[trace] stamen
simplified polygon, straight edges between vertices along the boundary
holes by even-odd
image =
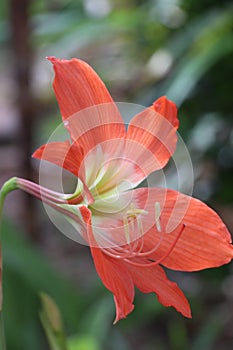
[[[157,231],[161,232],[161,234],[158,243],[151,249],[147,251],[143,251],[144,245],[144,241],[143,228],[142,223],[141,214],[147,214],[148,212],[144,210],[132,208],[127,211],[123,219],[126,241],[126,245],[117,247],[107,248],[102,249],[104,253],[113,258],[120,259],[132,265],[140,267],[149,267],[156,266],[160,264],[170,255],[183,232],[186,226],[184,223],[181,228],[167,252],[160,258],[156,261],[151,260],[151,255],[158,249],[162,242],[165,233],[161,230],[160,219],[160,205],[157,201],[155,204],[155,220]],[[132,241],[132,237],[131,231],[134,231],[136,228],[137,238]]]
[[[161,228],[160,219],[161,211],[160,204],[159,202],[155,202],[155,224],[158,231],[161,232]]]
[[[156,261],[150,262],[143,264],[145,263],[140,263],[133,261],[129,260],[129,258],[128,258],[124,260],[132,265],[140,267],[150,267],[155,266],[163,262],[171,253],[180,237],[184,230],[186,226],[187,225],[183,224],[181,229],[174,241],[169,249],[160,259]],[[141,256],[136,256],[139,258],[142,256],[140,255]]]
[[[138,256],[141,257],[146,257],[154,253],[159,247],[162,242],[164,236],[164,232],[162,232],[159,239],[158,243],[150,250],[145,252],[141,252],[142,248],[138,253]]]
[[[132,207],[132,206],[131,204],[131,209],[127,211],[126,212],[126,216],[130,216],[129,217],[131,216],[136,217],[138,215],[147,215],[148,213],[149,212],[143,209],[137,209]]]
[[[127,244],[130,244],[130,231],[128,219],[129,218],[125,217],[123,219],[125,234]]]
[[[137,217],[136,221],[137,219],[137,224],[138,228],[139,238],[143,236],[143,227],[141,217]]]
[[[130,227],[132,232],[136,231],[135,230],[135,218],[129,218],[128,223],[129,221],[129,225]]]
[[[129,246],[131,242],[131,240],[135,241],[135,238],[131,239],[130,231],[131,232],[135,233],[135,223],[137,223],[137,234],[138,234],[136,238],[138,238],[142,237],[143,233],[143,229],[142,224],[141,215],[147,215],[148,213],[148,211],[141,209],[134,208],[133,204],[131,204],[131,208],[128,210],[127,210],[123,219],[123,222],[125,231],[126,241]]]
[[[108,248],[103,248],[102,251],[109,256],[113,258],[120,259],[121,259],[132,265],[139,267],[149,267],[156,266],[160,264],[170,255],[174,248],[177,242],[181,236],[186,226],[185,224],[182,224],[181,230],[179,232],[177,236],[171,246],[168,250],[161,258],[156,261],[151,262],[151,261],[148,256],[152,254],[157,249],[161,242],[161,238],[160,241],[154,248],[149,251],[141,253],[141,252],[143,245],[140,246],[139,250],[137,249],[138,247],[139,241],[142,245],[142,241],[138,240],[132,244],[129,245],[129,249],[125,248],[126,247]],[[147,263],[143,263],[129,260],[133,258],[138,260],[144,258],[143,261],[147,260],[148,262]]]

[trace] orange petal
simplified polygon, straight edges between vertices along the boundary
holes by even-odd
[[[115,104],[113,103],[107,103],[99,105],[93,106],[73,115],[65,120],[64,124],[70,135],[73,142],[77,142],[83,149],[85,154],[91,151],[95,151],[95,147],[98,145],[105,149],[109,156],[109,158],[115,154],[117,150],[116,147],[111,145],[111,140],[123,141],[126,134],[125,126],[123,121]]]
[[[217,267],[230,262],[233,257],[233,247],[231,243],[231,236],[221,219],[212,209],[200,201],[188,196],[172,190],[151,188],[149,189],[143,189],[135,190],[135,202],[137,201],[137,206],[141,202],[149,213],[145,220],[152,221],[154,209],[154,204],[157,202],[161,203],[160,225],[163,232],[159,232],[155,224],[150,229],[144,236],[144,251],[149,250],[158,245],[158,247],[152,255],[150,255],[150,259],[157,260],[164,256],[171,246],[180,231],[183,223],[185,227],[173,250],[169,255],[162,263],[166,267],[177,270],[190,271],[200,270],[206,268]],[[145,206],[145,197],[148,203]]]
[[[113,101],[106,87],[102,81],[90,66],[85,62],[76,58],[69,60],[58,59],[54,57],[47,57],[53,64],[55,73],[55,77],[53,85],[63,119],[64,119],[86,108],[100,104],[107,103],[112,103]]]
[[[40,147],[33,153],[32,157],[48,161],[65,169],[69,171],[78,177],[79,172],[79,168],[81,163],[83,159],[83,153],[81,148],[75,145],[76,144],[71,145],[69,141],[63,142],[54,142],[43,145]]]
[[[121,319],[126,317],[134,308],[133,302],[134,296],[134,287],[132,279],[129,273],[125,267],[119,262],[115,259],[112,259],[107,256],[98,248],[92,247],[91,250],[96,270],[106,288],[110,290],[113,294],[116,307],[116,317],[114,323],[118,322]]]
[[[132,276],[135,286],[144,293],[148,293],[152,292],[156,293],[159,302],[167,307],[172,306],[185,317],[191,318],[191,313],[189,304],[184,294],[179,288],[177,284],[167,279],[166,274],[160,266],[148,267],[145,268],[141,267],[136,267],[132,265],[127,264],[127,268]]]
[[[173,101],[167,99],[166,96],[163,96],[159,98],[153,103],[153,106],[154,110],[164,117],[176,128],[178,128],[179,124],[179,121],[177,117],[177,107]]]
[[[128,157],[142,169],[142,173],[149,174],[153,171],[163,168],[165,166],[175,150],[177,140],[176,131],[178,127],[177,110],[176,105],[165,97],[160,97],[151,107],[146,109],[134,117],[131,121],[128,128],[126,150]]]
[[[116,105],[113,101],[105,85],[92,68],[85,62],[79,59],[65,60],[57,59],[53,57],[49,57],[48,59],[54,64],[55,77],[53,85],[54,89],[60,108],[64,123],[71,136],[72,140],[82,146],[85,154],[98,144],[109,139],[117,138],[121,138],[125,136],[125,128],[124,123]]]
[[[96,270],[98,274],[106,288],[110,290],[113,294],[116,307],[116,317],[114,323],[118,322],[121,319],[126,317],[134,308],[133,302],[134,298],[134,285],[131,277],[129,273],[125,267],[117,259],[113,259],[105,255],[97,245],[92,229],[91,224],[90,218],[88,218],[86,222],[87,222],[87,226],[89,242],[92,255]]]

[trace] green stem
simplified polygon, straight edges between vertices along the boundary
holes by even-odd
[[[3,207],[4,201],[8,193],[16,189],[17,189],[16,177],[12,178],[6,182],[5,182],[0,191],[0,350],[6,350],[5,336],[4,331],[4,325],[2,311],[2,252],[1,245],[2,247],[1,240],[1,223]]]
[[[0,350],[6,350],[5,336],[4,331],[4,325],[2,311],[0,311]]]
[[[0,219],[1,217],[2,211],[5,198],[8,193],[16,189],[17,189],[17,179],[15,176],[4,183],[0,191]]]

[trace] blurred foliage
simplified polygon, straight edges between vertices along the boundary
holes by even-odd
[[[40,338],[42,335],[39,325],[39,319],[38,315],[39,309],[39,292],[42,290],[47,292],[54,297],[56,301],[60,306],[64,318],[75,331],[78,320],[78,316],[83,308],[87,307],[89,300],[77,292],[68,281],[59,276],[59,274],[52,269],[35,248],[23,239],[18,230],[7,222],[4,222],[3,229],[3,247],[4,275],[3,288],[5,317],[7,342],[9,349],[19,350],[23,349],[31,349],[32,343],[34,349],[41,349]],[[12,336],[12,328],[14,331],[14,336]],[[70,301],[64,304],[64,300]]]
[[[62,319],[60,312],[57,306],[50,296],[44,293],[41,293],[42,310],[40,312],[40,318],[48,340],[51,350],[68,350],[67,345],[66,337],[64,331]]]
[[[52,74],[50,65],[44,61],[44,56],[53,55],[64,58],[77,57],[83,58],[93,66],[109,87],[115,100],[126,101],[149,105],[160,95],[165,94],[178,104],[181,122],[180,131],[192,156],[195,178],[194,195],[206,201],[218,210],[232,231],[233,189],[233,124],[232,119],[233,37],[232,33],[233,11],[232,1],[204,0],[126,0],[82,0],[31,1],[30,14],[31,35],[30,40],[34,57],[32,89],[41,109],[35,124],[34,147],[45,142],[53,130],[60,122],[60,117],[51,87]],[[40,308],[38,293],[43,291],[51,295],[61,312],[69,339],[69,350],[129,350],[133,349],[154,350],[216,350],[231,350],[233,345],[233,272],[231,266],[195,274],[172,274],[191,301],[194,316],[192,320],[185,320],[173,310],[164,308],[157,303],[153,295],[137,295],[133,314],[113,327],[111,323],[114,317],[113,300],[95,276],[95,285],[88,294],[81,286],[78,290],[49,265],[36,249],[23,238],[18,229],[6,222],[3,229],[4,277],[4,304],[8,350],[46,349],[45,340],[39,321],[38,313]],[[5,67],[10,53],[10,22],[8,17],[10,2],[3,0],[0,4],[0,43],[2,51],[1,66]],[[77,255],[77,265],[81,263]]]

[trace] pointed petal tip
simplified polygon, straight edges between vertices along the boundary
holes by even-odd
[[[178,128],[179,124],[179,121],[177,117],[178,109],[175,103],[167,98],[166,96],[162,96],[156,100],[153,104],[154,110],[165,117],[174,127]]]
[[[134,304],[131,304],[131,308],[127,310],[127,313],[123,313],[122,310],[119,310],[117,309],[115,320],[114,319],[113,325],[115,325],[121,320],[127,318],[128,315],[134,310],[135,306]]]
[[[54,65],[56,64],[68,62],[74,60],[79,60],[75,58],[69,59],[71,60],[67,59],[64,59],[58,58],[54,56],[46,56],[46,59],[52,63]]]
[[[126,316],[124,317],[117,317],[116,315],[114,322],[113,320],[113,325],[116,325],[121,319],[126,318]]]
[[[42,146],[35,150],[31,156],[33,158],[37,159],[41,159],[42,157],[43,152],[45,147],[45,145],[42,145]]]
[[[170,105],[176,110],[177,110],[177,107],[175,103],[171,100],[167,98],[168,97],[164,95],[160,97],[155,101],[154,100],[153,106],[154,104],[155,109],[159,108],[163,108],[162,107],[169,104]]]
[[[182,316],[186,317],[188,319],[192,319],[192,314],[191,309],[189,303],[188,304],[184,309],[176,310],[182,314]]]
[[[116,315],[116,316],[113,322],[113,325],[116,325],[121,319],[126,318],[126,316],[124,317],[120,317]]]
[[[62,61],[66,61],[63,59],[61,59],[54,56],[46,56],[46,59],[52,63],[54,65],[55,65],[62,62]]]
[[[87,64],[86,63],[86,62],[77,58],[63,59],[65,58],[58,58],[54,56],[46,56],[46,59],[52,63],[53,65],[61,63],[68,63],[74,61],[79,62]]]
[[[176,288],[177,298],[176,303],[169,301],[168,301],[156,293],[155,293],[157,296],[159,302],[166,307],[172,307],[183,316],[189,319],[192,319],[192,315],[190,305],[188,301],[183,293],[180,289],[177,289],[177,284],[173,282],[171,284],[172,285]]]
[[[46,56],[46,59],[50,61],[52,63],[56,62],[57,60],[58,59],[54,56]]]

